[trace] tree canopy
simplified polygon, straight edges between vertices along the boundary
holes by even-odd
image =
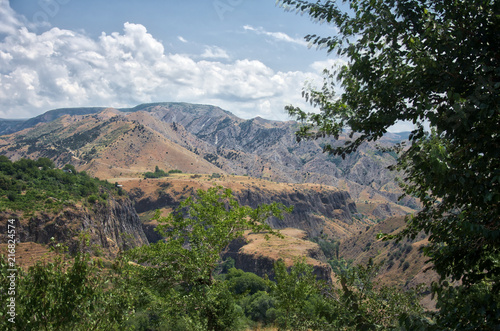
[[[304,89],[304,95],[320,112],[308,113],[294,106],[286,106],[287,111],[304,123],[297,133],[298,139],[313,139],[327,135],[335,137],[348,130],[350,135],[344,146],[337,148],[326,145],[324,151],[342,155],[354,151],[363,142],[376,140],[383,136],[391,126],[401,121],[413,123],[409,147],[402,150],[397,167],[404,175],[402,183],[406,193],[419,198],[423,204],[423,210],[409,219],[404,235],[414,236],[422,230],[430,234],[430,244],[425,250],[443,281],[438,290],[445,313],[445,301],[452,302],[445,280],[449,277],[462,283],[459,294],[473,301],[477,293],[500,293],[500,133],[500,10],[500,0],[358,0],[342,1],[343,7],[332,1],[309,1],[281,0],[280,5],[286,9],[306,13],[314,20],[336,26],[338,34],[331,36],[307,35],[306,39],[311,43],[347,60],[347,64],[338,68],[326,69],[323,87]],[[500,297],[493,295],[487,300],[478,300],[476,308],[481,316],[449,326],[462,328],[469,324],[491,323],[499,318]],[[342,95],[335,95],[334,88],[337,83],[343,89]],[[465,316],[473,316],[470,312],[463,311]]]
[[[59,211],[66,205],[86,199],[92,203],[99,201],[105,202],[109,196],[108,194],[119,195],[124,193],[108,182],[93,178],[84,172],[77,172],[74,166],[68,164],[62,169],[57,169],[52,161],[46,157],[35,160],[23,158],[13,162],[4,155],[0,155],[0,211],[6,210],[31,212],[36,211]]]
[[[214,273],[216,269],[222,262],[222,253],[233,240],[241,237],[246,230],[271,234],[280,236],[279,232],[272,229],[265,221],[272,216],[281,218],[284,212],[290,212],[291,209],[277,203],[255,207],[241,206],[233,196],[232,191],[215,185],[207,190],[198,190],[196,196],[185,199],[175,211],[163,218],[158,210],[154,218],[159,224],[156,230],[166,239],[154,244],[138,248],[130,252],[130,256],[143,265],[137,268],[145,288],[151,288],[159,298],[170,297],[171,306],[164,310],[178,315],[177,320],[185,319],[189,329],[194,329],[199,326],[203,329],[214,330],[230,330],[234,328],[237,321],[234,304],[227,288],[228,284],[216,281]],[[190,311],[197,312],[194,318]]]

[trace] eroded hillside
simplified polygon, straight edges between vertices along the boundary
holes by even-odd
[[[241,119],[218,107],[180,103],[144,104],[131,109],[93,108],[55,110],[4,130],[8,125],[2,122],[3,133],[11,133],[0,137],[0,153],[14,160],[24,157],[35,159],[42,157],[50,158],[60,167],[66,164],[73,164],[78,170],[123,186],[129,193],[142,220],[145,233],[152,242],[161,239],[154,230],[156,224],[150,220],[154,210],[161,209],[165,216],[182,200],[196,191],[218,185],[231,188],[240,203],[254,207],[262,203],[278,202],[294,207],[294,211],[282,220],[270,219],[269,223],[276,229],[299,229],[303,235],[289,238],[288,243],[294,242],[294,247],[312,247],[308,252],[320,251],[318,245],[308,240],[319,237],[342,242],[345,248],[354,245],[352,249],[343,249],[345,258],[366,262],[366,252],[371,252],[368,242],[376,248],[380,244],[373,242],[371,230],[375,224],[388,217],[412,213],[418,206],[417,202],[408,198],[399,201],[400,189],[393,180],[398,175],[386,168],[395,163],[395,154],[378,149],[374,144],[363,144],[357,152],[343,158],[322,153],[325,145],[339,146],[343,144],[345,136],[336,141],[327,138],[298,143],[293,135],[298,126],[296,122],[277,122],[258,118],[247,120]],[[283,247],[283,242],[271,241],[268,248],[256,245],[258,238],[248,239],[246,244],[238,248],[238,261],[258,265],[273,260],[271,251]],[[183,172],[159,179],[144,179],[144,174],[155,169]],[[384,147],[389,147],[403,139],[401,135],[388,134],[378,143]],[[99,244],[104,246],[120,240],[101,231]],[[397,273],[403,266],[403,262],[396,267],[385,266],[384,273],[392,277],[390,269]],[[325,262],[324,256],[308,253],[309,258],[317,259],[318,265]],[[359,240],[355,243],[348,241],[367,237],[365,245],[358,253]],[[38,224],[52,224],[47,218],[57,219],[56,214],[44,219],[41,215]],[[260,247],[252,253],[243,247]],[[404,270],[422,269],[421,264]],[[404,285],[416,276],[412,274],[407,277]],[[349,256],[348,251],[355,251],[356,258]],[[260,261],[252,262],[256,256],[260,256]],[[296,253],[300,255],[305,252],[299,249]],[[382,261],[380,254],[373,257]],[[75,217],[85,219],[83,214]]]
[[[325,144],[335,145],[343,144],[344,136],[337,141],[329,139],[297,143],[294,136],[298,123],[270,121],[259,118],[247,120],[241,119],[218,107],[180,103],[143,104],[131,109],[94,109],[95,113],[90,113],[89,109],[68,111],[59,110],[50,112],[36,121],[37,125],[9,135],[0,137],[0,153],[15,159],[22,157],[36,158],[41,156],[53,159],[61,166],[68,163],[99,178],[140,177],[142,173],[153,170],[157,166],[163,169],[178,169],[186,173],[201,174],[219,173],[241,175],[285,183],[313,183],[331,186],[347,191],[355,202],[368,204],[366,216],[374,220],[393,215],[403,214],[419,206],[414,200],[407,198],[399,202],[400,188],[393,182],[396,175],[386,168],[395,162],[394,154],[378,150],[374,144],[363,144],[357,152],[344,159],[322,153]],[[387,147],[401,140],[402,136],[389,134],[378,143],[382,146]],[[386,206],[371,214],[381,203]]]

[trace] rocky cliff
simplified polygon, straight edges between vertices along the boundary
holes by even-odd
[[[323,234],[336,239],[344,238],[366,227],[366,223],[361,222],[352,215],[357,213],[356,205],[347,192],[328,186],[313,184],[284,184],[242,176],[223,176],[215,178],[207,175],[192,175],[178,174],[167,178],[143,180],[128,180],[121,182],[130,193],[131,198],[134,202],[137,212],[147,220],[154,210],[160,209],[167,213],[178,206],[182,199],[195,193],[196,189],[207,189],[215,184],[232,189],[234,195],[241,205],[246,205],[254,208],[259,205],[277,202],[287,206],[294,206],[293,213],[285,214],[283,220],[273,218],[268,220],[269,224],[275,229],[292,228],[303,230],[309,238],[317,237]],[[148,231],[152,236],[147,238],[151,241],[155,241],[159,239],[154,232]],[[145,227],[150,230],[151,224],[146,223]]]
[[[279,259],[283,260],[287,267],[291,267],[297,258],[304,258],[307,263],[313,266],[313,271],[317,278],[331,282],[333,279],[333,272],[330,266],[326,262],[326,258],[318,245],[308,240],[305,232],[297,229],[287,228],[280,231],[284,238],[272,237],[267,241],[264,234],[246,233],[243,238],[233,241],[223,255],[223,258],[232,258],[235,262],[235,267],[245,271],[254,273],[262,277],[267,276],[271,279],[274,279],[274,263]]]
[[[72,249],[76,247],[78,236],[81,232],[89,234],[90,244],[94,249],[93,253],[103,253],[108,256],[115,256],[121,250],[148,244],[141,222],[129,198],[116,198],[110,197],[106,203],[98,203],[86,207],[82,205],[67,207],[56,215],[40,212],[28,217],[24,215],[10,212],[0,212],[1,223],[5,225],[8,219],[17,219],[17,240],[22,243],[32,242],[48,245],[53,237],[56,242],[65,243]],[[7,242],[6,234],[2,234],[2,242]]]
[[[285,215],[283,220],[273,218],[269,220],[269,224],[274,228],[278,229],[290,227],[300,229],[305,231],[309,237],[317,237],[329,227],[329,222],[337,221],[336,223],[341,225],[346,228],[353,224],[352,214],[356,213],[356,206],[349,194],[345,191],[341,191],[331,187],[325,188],[321,190],[317,190],[317,188],[297,185],[292,190],[280,191],[268,190],[257,187],[236,192],[236,197],[242,205],[247,205],[255,208],[260,205],[274,202],[281,203],[286,206],[293,206],[293,213]]]

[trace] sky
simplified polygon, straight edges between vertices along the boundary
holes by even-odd
[[[309,34],[324,36],[335,35],[336,29],[332,26],[311,21],[307,15],[301,15],[277,6],[275,0],[14,0],[0,0],[0,118],[9,119],[30,118],[56,108],[77,107],[105,107],[124,108],[152,102],[184,102],[216,105],[244,119],[259,117],[275,120],[290,120],[284,109],[287,104],[297,106],[307,111],[317,111],[301,97],[305,86],[322,87],[322,70],[345,64],[345,60],[309,45],[303,38]],[[394,132],[411,130],[411,125],[399,123],[388,130]]]
[[[66,0],[0,0],[0,118],[30,118],[56,108],[98,106],[118,108],[153,102],[186,102],[216,105],[242,118],[260,117],[277,120],[289,119],[283,107],[290,104],[313,110],[300,95],[305,84],[322,85],[322,69],[344,62],[321,50],[309,47],[303,36],[308,34],[331,35],[336,32],[333,27],[312,22],[308,17],[288,12],[276,5],[275,0]]]

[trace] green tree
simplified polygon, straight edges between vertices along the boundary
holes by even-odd
[[[338,275],[340,288],[330,289],[329,300],[335,312],[332,324],[336,329],[361,330],[393,329],[414,330],[424,330],[430,327],[425,315],[423,307],[419,303],[419,297],[415,291],[406,291],[399,289],[381,286],[373,281],[380,267],[370,262],[367,266],[360,265],[345,269]]]
[[[319,296],[323,286],[320,282],[316,280],[316,275],[314,275],[312,266],[306,264],[304,259],[295,261],[294,265],[288,270],[283,260],[278,260],[274,267],[276,283],[272,288],[272,293],[276,301],[275,305],[278,310],[278,323],[281,329],[286,330],[298,330],[319,329],[319,317],[312,297]]]
[[[123,263],[119,258],[113,269],[107,269],[103,267],[102,262],[92,259],[89,254],[82,252],[87,249],[84,247],[72,257],[67,256],[62,250],[57,249],[56,255],[52,262],[39,261],[25,272],[19,267],[16,280],[15,295],[16,310],[15,323],[8,322],[9,315],[0,314],[0,328],[5,330],[124,330],[124,324],[133,312],[134,295],[128,285],[129,274],[123,267]],[[0,279],[4,285],[10,283],[8,276],[12,273],[2,255],[0,262]],[[1,300],[4,304],[9,299],[8,292],[1,290],[0,295]]]
[[[500,126],[500,41],[498,37],[500,22],[500,0],[404,0],[358,0],[342,1],[349,9],[345,10],[332,1],[322,1],[280,0],[281,6],[307,14],[314,20],[331,24],[338,29],[338,35],[325,37],[314,35],[305,36],[309,42],[347,59],[347,65],[326,71],[324,85],[319,89],[310,88],[304,91],[305,98],[320,109],[318,113],[307,113],[291,105],[285,109],[304,123],[297,135],[298,139],[313,139],[330,135],[337,139],[345,129],[350,130],[349,138],[342,147],[324,146],[324,151],[344,156],[353,151],[363,142],[376,140],[398,121],[412,122],[415,127],[409,138],[411,145],[402,151],[397,166],[404,173],[403,184],[406,193],[419,198],[423,204],[423,210],[408,219],[408,228],[401,234],[413,237],[422,230],[430,234],[430,245],[425,249],[443,283],[448,277],[461,281],[461,289],[453,292],[464,300],[472,299],[487,288],[493,293],[500,293],[500,136],[497,131]],[[471,312],[461,311],[463,318],[456,329],[499,326],[500,295],[491,295]],[[456,306],[445,304],[451,293],[450,286],[435,287],[441,301],[442,317]],[[333,93],[337,82],[344,91],[339,97]],[[471,317],[470,324],[466,319],[480,312],[482,318]],[[429,125],[431,133],[424,128]]]
[[[213,273],[222,261],[221,256],[231,241],[242,236],[245,230],[280,235],[264,222],[271,216],[282,217],[283,212],[292,210],[279,204],[262,205],[254,209],[247,206],[241,206],[233,196],[231,190],[220,187],[213,187],[205,191],[199,189],[196,196],[187,198],[178,208],[167,217],[162,217],[158,210],[154,218],[159,224],[156,230],[165,237],[163,241],[131,251],[131,257],[141,264],[146,264],[152,267],[138,267],[138,271],[144,280],[146,285],[159,291],[157,295],[164,298],[169,297],[170,307],[170,316],[183,316],[191,328],[200,327],[211,330],[224,330],[233,327],[235,310],[231,295],[226,285],[216,281]],[[230,324],[221,325],[222,320]]]
[[[259,291],[267,291],[268,287],[268,283],[264,279],[253,273],[234,268],[230,268],[228,272],[225,277],[225,281],[227,282],[231,292],[237,295],[246,294],[252,295]]]

